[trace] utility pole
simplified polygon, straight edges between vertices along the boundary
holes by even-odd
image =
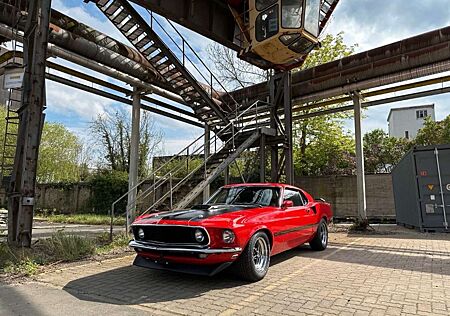
[[[41,134],[44,121],[45,95],[45,71],[50,20],[51,0],[35,0],[28,2],[28,14],[24,34],[24,59],[25,71],[23,83],[22,105],[18,112],[19,116],[19,129],[14,167],[8,192],[8,242],[13,245],[31,247],[33,217],[35,205],[35,190],[37,163]]]

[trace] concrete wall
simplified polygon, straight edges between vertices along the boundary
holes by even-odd
[[[322,176],[320,177],[295,177],[296,185],[304,189],[316,198],[323,198],[332,205],[336,217],[342,218],[357,216],[357,204],[356,181],[356,176]],[[391,218],[395,217],[395,210],[392,186],[391,174],[379,174],[377,175],[366,175],[367,211],[369,218]]]
[[[336,217],[342,218],[353,217],[357,215],[356,207],[357,203],[356,190],[356,176],[323,176],[321,177],[295,177],[296,185],[304,189],[316,198],[323,198],[332,205]],[[71,185],[49,184],[39,184],[37,190],[37,208],[53,210],[64,213],[72,213],[89,211],[89,201],[91,194],[89,186],[85,182]],[[367,204],[368,216],[372,218],[394,218],[395,212],[391,174],[381,174],[379,175],[366,175],[366,182]],[[190,185],[184,186],[173,196],[174,205],[184,195],[188,193],[192,189],[194,184]],[[139,201],[139,209],[143,210],[149,207],[152,203],[153,199],[153,194],[144,200]],[[216,183],[212,186],[211,195],[221,184]],[[143,191],[152,184],[148,183],[143,185]],[[162,193],[158,191],[156,195],[158,199]],[[201,195],[196,202],[201,203]],[[167,208],[170,200],[166,200],[166,206]],[[164,191],[168,188],[168,182],[165,186]],[[0,199],[3,194],[0,193]]]
[[[89,200],[91,196],[91,189],[87,184],[81,183],[66,185],[57,184],[57,183],[55,184],[38,184],[36,192],[37,202],[37,209],[42,209],[55,210],[61,213],[73,213],[89,211]]]

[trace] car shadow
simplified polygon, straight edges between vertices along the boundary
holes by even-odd
[[[167,271],[154,270],[132,266],[126,266],[71,281],[64,287],[65,291],[82,300],[123,305],[168,302],[174,300],[195,298],[214,290],[249,286],[249,290],[256,290],[261,286],[267,285],[273,280],[269,274],[264,280],[256,284],[247,283],[237,278],[231,271],[227,270],[217,275],[210,277],[185,274]],[[298,257],[364,265],[384,268],[406,270],[427,273],[434,273],[444,275],[450,275],[450,253],[445,251],[439,251],[428,249],[407,249],[392,247],[330,242],[328,250],[320,252],[314,251],[306,245],[282,253],[271,258],[271,265],[272,269],[279,264],[288,264],[288,260]]]
[[[186,274],[168,271],[148,269],[130,265],[81,278],[71,281],[64,286],[63,290],[82,300],[122,305],[156,303],[159,302],[166,302],[179,299],[188,299],[198,297],[213,290],[239,287],[244,286],[254,287],[254,283],[249,283],[238,278],[234,273],[232,267],[212,277]],[[309,247],[304,246],[272,257],[270,267],[274,266],[296,256],[300,256],[312,252]],[[262,282],[269,282],[266,277]]]

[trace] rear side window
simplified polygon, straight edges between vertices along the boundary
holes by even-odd
[[[288,200],[292,201],[294,206],[300,206],[304,205],[302,199],[302,198],[299,192],[291,189],[285,189],[283,199],[284,197],[284,201]]]

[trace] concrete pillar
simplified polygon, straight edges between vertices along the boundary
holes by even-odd
[[[206,160],[210,154],[210,128],[206,123],[205,126],[204,143],[205,145],[204,154],[204,158],[206,162]],[[210,186],[209,184],[204,188],[203,193],[203,202],[205,202],[209,199],[210,195]],[[205,165],[205,179],[206,177],[206,163]]]
[[[356,154],[356,162],[357,184],[357,202],[359,222],[360,221],[362,222],[367,220],[367,212],[366,201],[365,184],[364,161],[363,145],[363,141],[361,127],[362,116],[361,111],[361,97],[359,93],[355,91],[352,95],[354,106],[354,114],[355,132]]]
[[[132,116],[131,139],[130,150],[129,173],[129,187],[127,209],[127,227],[130,227],[135,218],[137,189],[138,177],[139,155],[140,133],[140,114],[141,92],[138,88],[134,88],[132,97],[133,101],[132,108]]]

